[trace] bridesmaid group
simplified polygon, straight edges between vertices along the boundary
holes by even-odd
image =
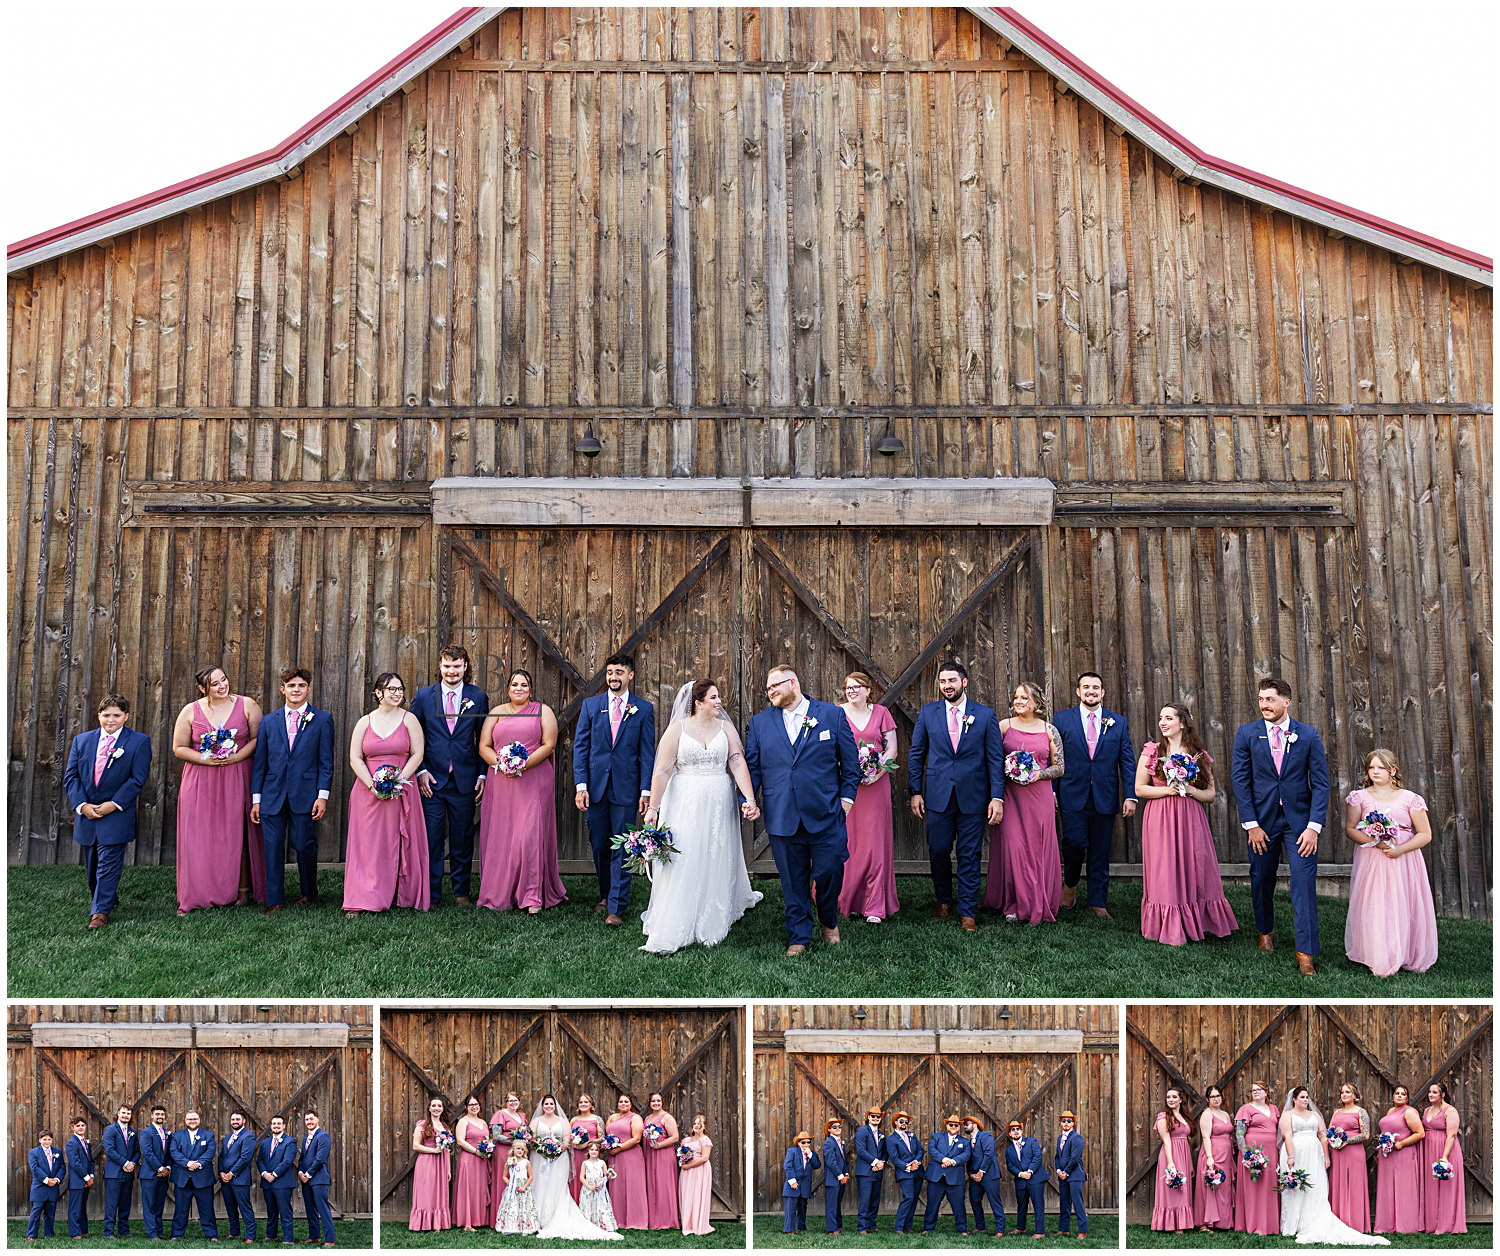
[[[1426,1107],[1419,1113],[1410,1105],[1407,1087],[1396,1086],[1389,1110],[1374,1124],[1356,1085],[1344,1083],[1327,1127],[1344,1132],[1342,1145],[1323,1139],[1329,1158],[1329,1200],[1333,1213],[1350,1228],[1368,1234],[1466,1234],[1464,1176],[1459,1117],[1442,1082],[1428,1087]],[[1195,1124],[1200,1146],[1195,1160],[1190,1142],[1195,1129],[1184,1112],[1181,1091],[1169,1087],[1153,1127],[1160,1142],[1151,1228],[1164,1231],[1231,1230],[1271,1236],[1280,1235],[1280,1200],[1276,1188],[1280,1110],[1261,1081],[1251,1082],[1250,1099],[1230,1117],[1223,1092],[1215,1085],[1206,1092],[1207,1105]],[[1256,1150],[1264,1155],[1264,1168],[1254,1176],[1245,1157]],[[1449,1163],[1452,1176],[1437,1178],[1432,1169],[1440,1160]],[[1375,1201],[1370,1207],[1370,1161],[1375,1169]]]
[[[579,1095],[569,1126],[572,1133],[570,1193],[590,1222],[607,1230],[669,1230],[691,1235],[711,1234],[712,1141],[701,1113],[685,1131],[665,1108],[660,1093],[650,1094],[647,1112],[638,1114],[630,1095],[620,1095],[613,1113],[598,1113],[589,1093]],[[503,1105],[485,1121],[479,1097],[468,1096],[463,1114],[451,1122],[441,1097],[431,1098],[427,1114],[414,1128],[410,1145],[415,1155],[410,1230],[502,1229],[501,1206],[517,1145],[526,1146],[530,1119],[517,1092],[508,1092]],[[585,1185],[601,1176],[607,1177],[603,1198],[593,1201]]]

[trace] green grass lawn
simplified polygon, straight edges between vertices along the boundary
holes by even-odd
[[[1155,1232],[1146,1225],[1131,1224],[1126,1227],[1126,1247],[1231,1249],[1274,1248],[1309,1250],[1311,1245],[1298,1246],[1294,1239],[1217,1230],[1207,1234],[1196,1232]],[[1391,1248],[1492,1248],[1492,1227],[1488,1225],[1471,1225],[1467,1234],[1459,1235],[1393,1234],[1388,1236]]]
[[[479,1229],[471,1233],[458,1229],[412,1232],[400,1221],[384,1221],[381,1226],[381,1248],[529,1248],[536,1251],[540,1243],[535,1237],[501,1234],[492,1229]],[[613,1251],[634,1248],[726,1248],[743,1250],[745,1246],[745,1226],[743,1222],[714,1221],[712,1234],[687,1236],[675,1230],[624,1230],[621,1242],[572,1243],[574,1249]],[[540,1244],[545,1247],[553,1243],[567,1244],[565,1240],[542,1240]]]
[[[854,1213],[846,1211],[844,1232],[836,1236],[824,1235],[824,1212],[819,1208],[816,1214],[809,1206],[807,1231],[797,1237],[783,1233],[783,1214],[758,1214],[755,1219],[754,1247],[837,1248],[893,1248],[940,1249],[980,1242],[977,1238],[958,1239],[951,1214],[941,1215],[932,1234],[920,1232],[922,1216],[920,1207],[914,1221],[916,1231],[898,1236],[892,1230],[894,1213],[880,1216],[877,1232],[861,1237],[854,1230]],[[1081,1241],[1071,1235],[1063,1239],[1057,1232],[1057,1217],[1054,1211],[1046,1217],[1046,1238],[1039,1242],[1033,1238],[1015,1241],[1014,1247],[1062,1247],[1066,1250],[1096,1248],[1116,1249],[1118,1245],[1118,1218],[1113,1215],[1091,1216],[1087,1240]],[[1009,1245],[1014,1212],[1007,1213],[1007,1239]],[[991,1229],[987,1244],[997,1243]],[[1027,1234],[1035,1229],[1028,1216]]]
[[[145,1239],[137,1198],[133,1204],[130,1238],[104,1239],[102,1221],[96,1217],[90,1219],[88,1238],[85,1247],[107,1247],[111,1250],[138,1248],[158,1248],[158,1241]],[[7,1247],[28,1249],[56,1246],[77,1249],[68,1237],[64,1198],[60,1204],[53,1239],[39,1238],[33,1243],[26,1243],[26,1219],[9,1218],[7,1226]],[[335,1219],[335,1232],[338,1248],[373,1248],[374,1222],[370,1219]],[[197,1248],[216,1250],[228,1244],[228,1226],[225,1218],[219,1217],[219,1244],[211,1248],[199,1228],[195,1211],[183,1237],[170,1249]],[[306,1221],[299,1218],[293,1223],[296,1242],[301,1245],[307,1238]],[[257,1232],[264,1248],[264,1221],[262,1217]],[[166,1228],[170,1234],[170,1209],[164,1219]]]
[[[1492,926],[1487,922],[1439,919],[1440,961],[1425,974],[1401,973],[1383,980],[1342,957],[1346,903],[1333,897],[1319,900],[1323,953],[1316,978],[1304,978],[1294,969],[1290,898],[1277,894],[1276,952],[1257,953],[1248,889],[1226,891],[1242,927],[1237,934],[1173,950],[1139,936],[1139,885],[1111,887],[1112,923],[1078,907],[1050,926],[1009,925],[984,912],[977,935],[963,935],[955,919],[930,920],[933,892],[926,878],[899,878],[902,912],[881,926],[845,921],[837,949],[817,941],[804,957],[787,960],[779,884],[773,877],[755,882],[766,896],[716,948],[690,947],[670,957],[642,954],[639,921],[650,887],[638,877],[625,927],[609,930],[593,912],[597,886],[592,877],[565,878],[571,902],[537,915],[446,906],[427,914],[404,909],[347,921],[341,914],[341,873],[322,871],[320,901],[267,920],[259,909],[229,907],[176,916],[174,868],[126,868],[119,906],[105,929],[87,933],[85,871],[79,866],[9,868],[8,930],[10,998],[193,997],[625,997],[668,992],[678,997],[861,998],[872,996],[994,998],[1485,998],[1492,993]],[[63,946],[36,947],[39,935],[66,940]]]

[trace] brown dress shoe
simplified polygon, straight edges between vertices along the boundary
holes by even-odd
[[[932,919],[937,920],[944,919],[948,917],[950,913],[950,905],[947,903],[936,903],[932,910]]]
[[[1274,948],[1272,935],[1268,933],[1260,933],[1257,950],[1264,952],[1273,952]]]
[[[611,913],[606,915],[604,923],[608,926],[613,927],[620,927],[623,923],[623,918],[615,914]]]
[[[822,933],[825,943],[830,946],[835,946],[839,944],[840,938],[838,929],[836,926],[832,928],[823,928]]]
[[[464,907],[472,906],[472,899],[466,896],[462,897],[455,897],[454,901],[454,905]]]
[[[108,924],[109,918],[108,913],[95,913],[90,916],[87,928],[90,930],[101,928]]]
[[[281,912],[285,907],[285,903],[279,903],[265,907],[264,915],[269,915]]]
[[[1296,952],[1296,958],[1297,966],[1301,974],[1307,976],[1316,975],[1313,958],[1307,954]]]
[[[798,944],[792,944],[787,947],[786,953],[787,957],[798,957],[805,953],[807,949],[806,945]]]
[[[971,917],[960,917],[961,930],[965,932],[973,932],[977,931],[977,924],[975,918]]]
[[[1098,918],[1105,921],[1113,921],[1106,908],[1099,907],[1095,907],[1091,909]]]
[[[306,906],[310,904],[312,900],[308,895],[299,895],[296,901],[296,905],[301,906]]]
[[[1077,887],[1064,885],[1061,892],[1060,906],[1064,908],[1072,908],[1076,905],[1077,897]]]
[[[607,904],[605,899],[599,900],[594,909],[595,913],[602,914],[607,911]]]

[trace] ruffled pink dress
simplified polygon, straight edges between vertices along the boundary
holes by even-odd
[[[457,1162],[453,1199],[452,1220],[455,1227],[488,1227],[492,1225],[491,1207],[490,1164],[485,1158],[456,1146]],[[455,1130],[456,1135],[474,1146],[481,1139],[488,1137],[488,1128],[483,1121],[462,1117]]]
[[[990,827],[990,853],[983,905],[1033,925],[1056,920],[1060,904],[1062,877],[1053,780],[1040,780],[1024,785],[1006,779],[1001,825]],[[1040,768],[1050,765],[1050,738],[1046,732],[1028,733],[1009,727],[1003,734],[1004,753],[1028,750]]]
[[[639,1145],[611,1156],[610,1163],[617,1176],[609,1181],[607,1189],[619,1229],[649,1229],[649,1219],[644,1151]],[[624,1141],[631,1137],[631,1120],[628,1114],[612,1118],[606,1128],[608,1134],[614,1135]]]
[[[1371,846],[1360,846],[1354,851],[1344,948],[1349,960],[1369,967],[1376,976],[1390,976],[1402,968],[1423,973],[1437,961],[1438,938],[1434,903],[1424,858],[1419,850],[1393,859]],[[1364,789],[1356,789],[1346,796],[1347,804],[1361,808],[1362,815],[1377,810],[1386,814],[1399,831],[1393,845],[1402,846],[1414,837],[1411,814],[1427,809],[1421,796],[1405,789],[1390,803],[1376,803]]]
[[[413,1231],[444,1230],[452,1228],[452,1220],[449,1204],[450,1165],[451,1151],[437,1154],[418,1154],[413,1174],[412,1205],[408,1228]],[[427,1146],[436,1147],[436,1130],[427,1121],[422,1143]]]
[[[1425,1139],[1385,1155],[1376,1154],[1376,1200],[1375,1233],[1421,1233],[1424,1228],[1424,1178],[1422,1162]],[[1392,1133],[1398,1140],[1413,1135],[1404,1118],[1407,1106],[1384,1115],[1379,1122],[1379,1133]]]
[[[427,911],[430,906],[430,882],[428,872],[428,844],[417,784],[412,780],[395,799],[379,801],[357,778],[350,793],[345,864],[343,909],[378,912],[397,907]],[[403,768],[411,754],[411,739],[403,720],[390,735],[381,738],[368,723],[361,739],[361,753],[372,776],[383,767]]]
[[[1422,1119],[1426,1134],[1424,1142],[1418,1145],[1422,1152],[1420,1168],[1424,1176],[1424,1232],[1430,1234],[1462,1234],[1467,1232],[1464,1170],[1460,1136],[1455,1136],[1448,1158],[1454,1174],[1449,1180],[1439,1180],[1431,1175],[1432,1165],[1442,1158],[1447,1136],[1445,1109],[1424,1110]]]
[[[1266,1155],[1267,1164],[1258,1181],[1252,1180],[1249,1171],[1239,1164],[1235,1204],[1235,1229],[1243,1232],[1277,1236],[1280,1231],[1279,1196],[1276,1190],[1278,1155],[1278,1126],[1281,1113],[1276,1104],[1269,1105],[1269,1115],[1264,1114],[1251,1105],[1246,1103],[1235,1113],[1235,1120],[1247,1122],[1245,1139],[1247,1147],[1256,1147]]]
[[[846,917],[874,916],[884,919],[895,914],[899,908],[894,870],[892,790],[890,774],[883,774],[876,782],[859,786],[846,822],[849,852],[839,902],[839,913]],[[894,717],[885,706],[872,706],[867,726],[861,731],[850,719],[849,724],[857,745],[871,744],[883,748],[886,733],[895,729]]]
[[[1371,1233],[1368,1168],[1366,1159],[1367,1143],[1351,1141],[1338,1149],[1330,1149],[1332,1163],[1329,1170],[1330,1206],[1335,1215],[1351,1228],[1364,1233]],[[1335,1112],[1329,1123],[1331,1128],[1341,1128],[1352,1137],[1359,1135],[1360,1125],[1358,1114],[1340,1109]]]
[[[712,1175],[712,1160],[681,1172],[679,1176],[679,1208],[682,1234],[707,1234],[713,1232],[713,1227],[709,1224],[711,1205]],[[707,1136],[689,1136],[683,1138],[684,1144],[695,1149],[695,1155],[710,1154],[713,1144]]]
[[[497,910],[549,908],[566,901],[567,896],[559,874],[555,788],[555,755],[526,770],[518,779],[490,767],[482,797],[479,846],[480,884],[477,905]],[[531,702],[521,713],[499,717],[492,736],[496,750],[518,740],[533,754],[541,742],[541,703]]]
[[[1163,1146],[1159,1149],[1151,1230],[1161,1231],[1185,1231],[1194,1229],[1193,1174],[1193,1158],[1190,1145],[1191,1125],[1173,1125],[1167,1113],[1157,1113],[1156,1121],[1168,1120],[1173,1165],[1183,1176],[1183,1184],[1174,1188],[1168,1187],[1166,1180],[1168,1159],[1167,1148]],[[1152,1135],[1156,1137],[1154,1121]]]
[[[254,902],[265,903],[265,862],[260,826],[250,822],[251,795],[250,780],[252,761],[248,758],[234,764],[216,767],[184,762],[178,800],[176,865],[179,912],[237,903],[242,859],[248,862]],[[242,695],[237,697],[224,727],[234,729],[236,744],[243,749],[249,739],[249,724]],[[213,728],[200,703],[193,702],[192,737],[194,746]]]
[[[1232,1122],[1227,1112],[1213,1117],[1210,1138],[1200,1150],[1194,1187],[1195,1192],[1194,1209],[1195,1225],[1230,1230],[1234,1228],[1234,1204],[1237,1175],[1237,1159]],[[1225,1173],[1225,1181],[1216,1189],[1210,1188],[1203,1179],[1207,1166],[1207,1154],[1211,1148],[1216,1167]]]
[[[1239,927],[1223,890],[1220,868],[1204,806],[1194,798],[1175,796],[1146,800],[1142,809],[1143,893],[1140,928],[1144,938],[1175,946],[1202,939],[1207,934],[1224,937]],[[1168,783],[1159,771],[1157,742],[1151,741],[1144,746],[1142,754],[1152,785],[1164,786]],[[1210,764],[1214,761],[1204,752],[1202,757]]]

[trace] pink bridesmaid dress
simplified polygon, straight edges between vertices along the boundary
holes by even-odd
[[[397,907],[427,911],[430,906],[430,882],[428,874],[428,844],[417,784],[412,780],[396,799],[380,801],[357,778],[350,792],[345,868],[343,909],[378,912]],[[371,775],[385,766],[402,769],[411,755],[411,739],[403,720],[389,736],[382,737],[367,723],[361,742],[361,751]]]
[[[1145,800],[1142,812],[1143,892],[1140,927],[1144,938],[1173,946],[1201,940],[1207,932],[1223,938],[1239,927],[1223,891],[1219,863],[1204,805],[1192,797],[1175,796]],[[1166,786],[1166,778],[1158,772],[1158,742],[1149,741],[1142,751],[1152,785]]]
[[[1206,1225],[1217,1229],[1232,1230],[1234,1226],[1234,1203],[1237,1178],[1237,1159],[1232,1122],[1227,1113],[1211,1116],[1212,1123],[1210,1139],[1200,1150],[1195,1181],[1194,1224],[1201,1227]],[[1216,1189],[1210,1188],[1204,1180],[1209,1149],[1213,1155],[1216,1167],[1225,1173],[1225,1181]]]
[[[1006,779],[1001,825],[990,827],[990,857],[983,905],[1033,925],[1057,920],[1062,884],[1060,852],[1056,830],[1054,783],[1050,778],[1023,785]],[[1002,736],[1005,753],[1028,750],[1040,768],[1050,765],[1050,740],[1046,732],[1024,733],[1010,726]]]
[[[450,1153],[444,1152],[437,1154],[418,1153],[413,1175],[412,1205],[408,1229],[415,1231],[451,1229],[453,1225],[449,1207]],[[436,1131],[428,1121],[422,1143],[427,1146],[436,1147]]]
[[[496,1150],[490,1161],[490,1186],[491,1198],[497,1209],[505,1190],[505,1182],[503,1176],[503,1165],[510,1152],[510,1144],[501,1143],[497,1141]],[[508,1108],[502,1108],[493,1114],[490,1121],[492,1138],[494,1125],[499,1125],[508,1133],[513,1134],[516,1130],[525,1128],[528,1124],[527,1117],[513,1113]],[[488,1223],[494,1224],[497,1217],[491,1216]]]
[[[254,902],[265,903],[265,862],[260,826],[250,822],[250,758],[228,766],[208,766],[184,762],[179,792],[177,818],[177,893],[180,912],[234,904],[238,899],[242,861],[248,861]],[[237,745],[243,749],[250,735],[243,697],[238,695],[225,726],[234,730]],[[200,703],[193,702],[192,737],[194,746],[213,728]]]
[[[1344,950],[1351,961],[1368,966],[1376,976],[1390,976],[1402,968],[1423,973],[1437,961],[1438,938],[1434,903],[1424,858],[1419,850],[1394,860],[1371,846],[1360,846],[1354,852]],[[1427,809],[1421,796],[1404,789],[1392,803],[1376,803],[1364,789],[1355,789],[1345,799],[1366,814],[1377,809],[1387,815],[1398,830],[1394,844],[1398,847],[1413,839],[1412,814]]]
[[[527,770],[517,779],[490,767],[481,804],[480,841],[480,890],[477,905],[497,910],[549,908],[566,901],[567,895],[560,878],[557,840],[554,755]],[[532,701],[520,714],[499,717],[493,736],[495,749],[519,740],[532,754],[541,743],[541,703]]]
[[[1183,1185],[1170,1189],[1166,1183],[1168,1157],[1165,1145],[1159,1149],[1154,1202],[1151,1229],[1161,1231],[1186,1231],[1194,1229],[1193,1174],[1193,1159],[1190,1143],[1191,1125],[1173,1125],[1167,1113],[1157,1113],[1156,1121],[1168,1120],[1173,1166],[1183,1174]],[[1153,1122],[1152,1136],[1157,1137]]]
[[[490,1164],[485,1158],[457,1147],[457,1167],[454,1191],[452,1221],[455,1227],[490,1227],[493,1222],[491,1209]],[[465,1117],[460,1119],[455,1132],[456,1137],[473,1145],[490,1134],[485,1123]]]
[[[1266,1155],[1267,1164],[1258,1181],[1252,1180],[1241,1159],[1238,1169],[1235,1203],[1235,1229],[1243,1232],[1277,1236],[1280,1231],[1279,1198],[1276,1189],[1278,1154],[1277,1140],[1280,1111],[1276,1104],[1269,1105],[1269,1116],[1247,1103],[1237,1111],[1235,1120],[1247,1122],[1245,1139],[1247,1147],[1256,1147]]]
[[[679,1201],[682,1233],[697,1235],[713,1233],[713,1227],[709,1224],[711,1203],[712,1165],[711,1159],[695,1167],[684,1170],[679,1174]],[[682,1143],[694,1149],[696,1155],[708,1154],[714,1144],[705,1136],[686,1136]]]
[[[1425,1140],[1414,1149],[1421,1151],[1420,1170],[1424,1179],[1424,1232],[1430,1234],[1467,1234],[1463,1159],[1459,1136],[1455,1136],[1448,1158],[1453,1170],[1453,1176],[1444,1182],[1431,1175],[1432,1165],[1442,1158],[1447,1136],[1445,1109],[1423,1111],[1423,1123],[1426,1133]]]
[[[638,1145],[610,1157],[610,1164],[617,1176],[609,1181],[607,1189],[619,1229],[650,1229],[647,1197],[645,1159],[642,1147]],[[627,1114],[611,1118],[605,1131],[625,1141],[631,1137],[631,1117]]]
[[[1422,1161],[1425,1144],[1424,1140],[1384,1155],[1377,1154],[1375,1233],[1422,1233],[1424,1228],[1424,1178]],[[1379,1122],[1379,1133],[1391,1133],[1399,1140],[1412,1134],[1403,1116],[1408,1108],[1404,1107],[1382,1117]]]
[[[890,774],[882,774],[878,781],[858,786],[854,803],[846,820],[849,852],[838,907],[842,916],[888,918],[900,910],[894,873],[892,792]],[[895,728],[894,718],[887,707],[874,705],[864,730],[848,720],[857,744],[872,744],[879,748],[884,746],[886,734]]]
[[[586,1116],[575,1115],[571,1120],[570,1131],[582,1128],[587,1132],[591,1139],[601,1141],[604,1136],[604,1123],[596,1113],[591,1113]],[[587,1156],[587,1147],[571,1149],[572,1163],[572,1175],[569,1188],[575,1203],[580,1202],[582,1190],[581,1167]]]
[[[671,1229],[679,1229],[677,1143],[669,1147],[652,1148],[643,1136],[648,1223],[648,1229]],[[648,1113],[644,1119],[648,1124],[653,1117]]]
[[[1335,1215],[1352,1229],[1365,1233],[1371,1233],[1368,1171],[1366,1155],[1367,1143],[1350,1141],[1337,1151],[1330,1146],[1332,1164],[1329,1170],[1330,1204]],[[1353,1138],[1360,1134],[1359,1114],[1341,1109],[1336,1111],[1330,1121],[1330,1127],[1343,1129]]]

